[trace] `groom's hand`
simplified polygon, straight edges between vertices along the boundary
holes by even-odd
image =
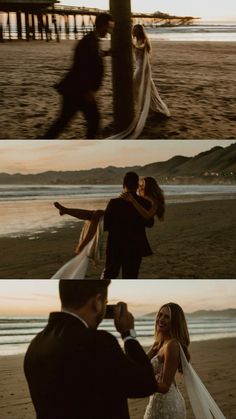
[[[114,320],[115,326],[117,330],[119,333],[123,333],[128,331],[132,329],[134,329],[134,318],[132,314],[128,311],[127,304],[123,302],[119,302],[116,307],[114,313]]]

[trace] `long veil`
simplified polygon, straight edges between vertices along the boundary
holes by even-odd
[[[79,254],[70,260],[59,269],[50,279],[84,279],[86,275],[87,270],[89,261],[91,258],[95,263],[100,259],[101,255],[101,251],[103,230],[103,219],[101,219],[98,224],[96,232],[92,239],[90,241]],[[86,221],[81,232],[80,241],[83,239],[87,232],[89,225],[90,221]]]
[[[125,139],[129,138],[134,139],[138,138],[142,132],[146,122],[150,108],[154,111],[162,114],[168,117],[171,115],[166,105],[161,98],[157,90],[153,81],[152,76],[149,54],[145,48],[142,62],[141,67],[137,68],[134,75],[134,88],[136,92],[135,109],[135,115],[132,122],[127,129],[121,132],[107,138],[108,139]],[[136,75],[139,76],[136,81]]]
[[[180,351],[181,361],[183,372],[185,384],[188,394],[194,415],[196,419],[226,419],[225,417],[215,402],[191,365],[187,360],[181,345],[180,346]]]

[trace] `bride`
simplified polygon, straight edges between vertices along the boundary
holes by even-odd
[[[77,256],[67,263],[54,274],[53,279],[81,279],[85,277],[86,271],[88,266],[89,258],[94,260],[94,262],[100,260],[103,228],[103,218],[104,210],[89,210],[66,207],[55,201],[54,206],[58,209],[61,216],[68,215],[85,221],[80,237],[78,245],[76,247],[75,252]],[[149,210],[144,209],[135,199],[130,193],[123,193],[119,196],[132,204],[143,218],[152,218],[155,214],[160,220],[164,220],[165,206],[165,202],[163,192],[153,177],[147,177],[139,180],[139,194],[144,198],[151,202],[151,206]]]
[[[151,361],[157,381],[157,392],[151,396],[143,419],[186,419],[186,413],[185,402],[176,384],[175,380],[175,376],[178,371],[183,374],[191,405],[196,419],[226,419],[212,398],[189,362],[190,358],[188,347],[190,342],[188,329],[184,313],[182,309],[178,304],[173,303],[169,303],[162,306],[157,314],[155,328],[155,339],[154,343],[147,354]]]
[[[136,66],[134,74],[134,89],[135,111],[135,116],[129,127],[124,131],[115,135],[110,137],[109,139],[133,138],[138,138],[144,128],[148,114],[150,109],[154,112],[161,114],[166,117],[170,117],[170,112],[167,106],[161,98],[154,83],[152,76],[152,72],[150,62],[151,45],[143,26],[138,24],[133,27],[132,35],[133,37],[133,45],[136,62]]]
[[[139,184],[139,195],[148,200],[151,204],[150,210],[147,210],[138,203],[135,199],[131,193],[121,193],[121,197],[132,203],[138,212],[146,219],[151,218],[156,215],[160,221],[164,221],[165,205],[165,200],[163,192],[156,180],[152,177],[146,177],[140,179]]]

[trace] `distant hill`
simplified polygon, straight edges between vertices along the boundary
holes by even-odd
[[[236,308],[228,308],[230,309],[220,310],[200,310],[190,313],[185,313],[187,318],[202,317],[223,317],[232,318],[236,317]],[[147,314],[143,317],[155,317],[157,313],[155,312],[153,312],[151,313]]]
[[[223,317],[232,318],[236,317],[236,309],[230,308],[231,309],[219,310],[199,310],[192,313],[186,313],[186,316],[190,318],[197,317]]]
[[[124,174],[128,171],[136,171],[141,176],[154,176],[161,184],[210,184],[236,184],[236,142],[227,147],[215,147],[205,152],[200,153],[193,157],[175,156],[168,160],[163,162],[156,162],[148,164],[144,166],[120,167],[109,166],[105,168],[94,168],[89,170],[67,171],[51,171],[35,174],[28,174],[26,175],[19,173],[14,174],[0,173],[0,184],[47,184],[51,185],[68,184],[121,184]]]

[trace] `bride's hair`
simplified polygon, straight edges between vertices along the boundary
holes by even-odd
[[[137,24],[133,26],[133,36],[139,41],[141,41],[145,43],[147,48],[148,54],[151,50],[151,45],[147,35],[144,29],[143,25],[139,24]]]
[[[178,304],[171,302],[170,303],[164,304],[159,310],[156,317],[155,326],[155,340],[161,347],[162,341],[162,337],[159,331],[158,334],[157,325],[160,311],[166,306],[170,311],[171,317],[171,328],[170,333],[171,337],[177,340],[181,346],[183,350],[188,361],[190,360],[190,354],[188,350],[188,347],[190,343],[190,339],[186,319],[183,310]],[[181,362],[178,368],[179,372],[183,373],[182,369]]]
[[[164,194],[162,190],[155,179],[152,177],[145,177],[144,180],[144,193],[146,196],[151,198],[157,205],[157,207],[156,214],[159,219],[163,221],[164,220],[165,206],[165,201]]]

